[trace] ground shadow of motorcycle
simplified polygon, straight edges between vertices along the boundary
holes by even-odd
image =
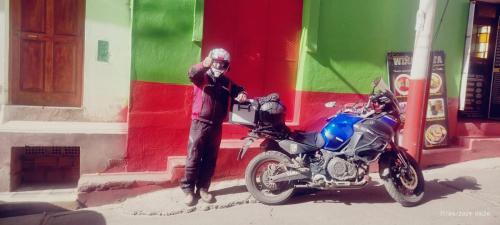
[[[286,204],[298,204],[310,202],[319,203],[342,203],[348,205],[355,203],[396,203],[387,193],[384,188],[383,184],[374,180],[362,189],[330,191],[323,191],[319,190],[315,191],[307,190],[298,190],[295,196],[289,200]],[[430,181],[426,181],[425,185],[427,191],[421,204],[440,199],[444,199],[456,193],[471,190],[481,190],[480,185],[474,177],[466,176],[462,176],[449,180],[434,179]]]

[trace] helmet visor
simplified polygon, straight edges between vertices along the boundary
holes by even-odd
[[[230,64],[226,61],[215,60],[215,62],[214,60],[211,66],[213,69],[220,70],[226,70]]]

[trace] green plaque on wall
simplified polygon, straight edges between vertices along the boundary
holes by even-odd
[[[109,42],[104,40],[98,40],[98,53],[97,60],[101,62],[109,62]]]

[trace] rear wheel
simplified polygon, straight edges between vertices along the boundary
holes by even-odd
[[[267,151],[260,154],[250,161],[245,172],[245,176],[246,186],[249,192],[253,195],[255,199],[265,204],[279,204],[284,202],[292,196],[294,190],[293,185],[289,182],[274,182],[269,179],[270,177],[287,171],[285,164],[291,161],[289,157],[282,153],[275,151]]]
[[[386,167],[381,168],[382,179],[383,179],[385,188],[391,197],[405,207],[409,207],[417,205],[423,200],[425,181],[421,170],[418,164],[410,155],[406,154],[408,167],[405,167],[400,158],[393,154],[394,157],[390,157]]]

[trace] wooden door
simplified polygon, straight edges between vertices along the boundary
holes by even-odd
[[[59,106],[77,107],[81,106],[82,98],[83,37],[84,33],[84,18],[85,0],[10,0],[11,12],[10,47],[10,103],[18,105]]]
[[[293,116],[296,78],[302,19],[302,0],[237,0],[205,0],[204,29],[202,48],[202,53],[205,57],[211,49],[221,47],[227,49],[231,55],[231,66],[229,77],[244,87],[252,97],[265,95],[274,92],[279,93],[282,100],[287,107],[287,120],[291,120]]]

